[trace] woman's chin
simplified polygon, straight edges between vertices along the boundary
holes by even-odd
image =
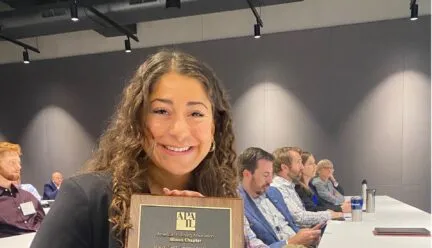
[[[189,175],[193,170],[195,168],[192,168],[188,169],[180,170],[170,169],[166,170],[172,175],[176,177],[180,177]]]

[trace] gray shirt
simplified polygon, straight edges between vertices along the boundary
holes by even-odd
[[[331,180],[324,181],[319,177],[317,177],[312,180],[312,184],[314,185],[319,196],[325,200],[335,205],[339,205],[343,204],[345,200],[343,195],[338,191],[337,191],[333,185],[330,181]]]

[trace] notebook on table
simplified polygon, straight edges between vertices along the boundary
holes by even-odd
[[[395,236],[393,235],[408,236],[429,236],[431,235],[429,230],[425,228],[379,228],[379,227],[374,229],[373,233],[376,235],[388,235]]]

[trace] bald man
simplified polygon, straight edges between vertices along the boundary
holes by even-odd
[[[43,200],[55,200],[57,194],[63,180],[63,177],[61,173],[59,172],[54,172],[52,175],[51,181],[48,183],[44,185],[44,189]]]

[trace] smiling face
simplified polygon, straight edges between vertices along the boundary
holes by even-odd
[[[213,141],[214,127],[212,105],[209,99],[202,83],[195,79],[190,77],[181,75],[175,72],[169,72],[161,77],[155,84],[149,98],[149,108],[147,113],[143,120],[146,137],[144,144],[144,149],[152,161],[155,167],[165,172],[175,176],[183,176],[188,174],[196,168],[209,152]]]

